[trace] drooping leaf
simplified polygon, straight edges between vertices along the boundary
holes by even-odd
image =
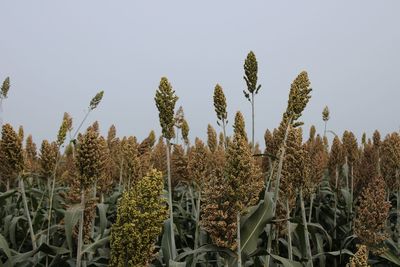
[[[82,208],[80,204],[79,204],[72,206],[68,209],[65,212],[64,222],[65,224],[65,234],[68,246],[71,252],[71,256],[72,258],[73,244],[73,230],[75,226],[79,220],[82,210]]]
[[[241,227],[241,250],[245,255],[249,255],[256,251],[257,247],[258,239],[260,235],[264,230],[266,224],[273,218],[272,207],[273,203],[272,198],[272,193],[266,192],[264,200],[260,201],[257,208],[246,220],[242,222]]]

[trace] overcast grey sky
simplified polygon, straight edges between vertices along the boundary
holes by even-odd
[[[244,97],[243,62],[248,52],[253,49],[259,62],[259,82],[263,85],[256,99],[256,139],[262,142],[265,129],[277,127],[286,106],[288,92],[292,81],[300,71],[307,70],[313,87],[312,98],[303,116],[307,128],[314,123],[319,132],[323,131],[321,112],[326,104],[331,110],[330,128],[339,133],[346,129],[352,129],[359,137],[364,130],[370,134],[377,128],[383,133],[399,130],[400,62],[400,1],[320,1],[139,1],[9,1],[0,2],[0,79],[10,76],[12,85],[8,99],[4,103],[4,122],[11,122],[14,126],[23,125],[26,133],[32,133],[36,141],[55,138],[64,111],[69,112],[78,124],[91,98],[100,90],[105,90],[103,102],[90,116],[87,125],[97,119],[104,133],[113,122],[117,127],[118,135],[135,135],[143,139],[152,128],[159,132],[158,115],[153,98],[161,76],[167,76],[180,98],[176,106],[183,105],[191,130],[191,139],[195,136],[205,137],[207,123],[217,126],[212,101],[213,88],[219,82],[225,90],[228,104],[228,114],[232,123],[235,111],[240,110],[244,113],[249,130],[251,105]]]

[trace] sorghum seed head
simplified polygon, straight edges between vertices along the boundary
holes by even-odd
[[[159,111],[159,118],[162,131],[164,137],[169,140],[175,136],[173,127],[175,123],[174,120],[174,110],[176,102],[179,98],[175,95],[175,91],[173,90],[171,85],[166,77],[162,77],[156,94],[155,99],[156,105]]]

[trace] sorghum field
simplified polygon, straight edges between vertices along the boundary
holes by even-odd
[[[160,134],[150,131],[147,138],[139,140],[134,136],[118,136],[117,128],[111,124],[106,137],[100,134],[99,125],[96,121],[86,129],[88,115],[101,107],[102,91],[93,97],[88,104],[86,116],[82,121],[73,121],[68,113],[64,114],[53,140],[43,140],[41,144],[35,144],[31,135],[24,135],[23,126],[17,128],[3,121],[0,148],[0,266],[266,266],[300,267],[305,266],[337,267],[342,266],[400,266],[400,134],[395,132],[382,137],[377,129],[372,136],[363,135],[358,141],[350,129],[337,135],[329,127],[330,116],[328,106],[322,111],[321,118],[325,124],[325,129],[303,129],[302,114],[314,93],[307,72],[303,71],[289,84],[287,107],[275,129],[265,129],[264,144],[254,143],[254,107],[258,92],[262,89],[257,80],[258,65],[255,54],[251,51],[244,61],[244,101],[249,101],[253,112],[251,120],[245,122],[241,113],[227,114],[228,101],[225,97],[223,88],[217,84],[209,100],[214,102],[216,126],[207,125],[207,140],[190,137],[190,122],[185,120],[183,108],[175,106],[180,92],[174,91],[170,81],[166,77],[161,78],[158,88],[154,88],[154,104],[159,112]],[[9,90],[14,90],[10,79],[6,77],[1,88],[1,102],[6,101]],[[229,126],[234,132],[232,136],[225,135]],[[249,134],[245,130],[245,123],[251,125]]]

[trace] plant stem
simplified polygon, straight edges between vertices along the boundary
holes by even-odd
[[[308,266],[309,266],[313,267],[313,263],[312,256],[311,248],[310,244],[309,235],[307,224],[305,209],[302,188],[300,188],[300,202],[301,206],[302,220],[304,228],[305,236],[306,247],[308,262]]]
[[[173,260],[176,256],[175,239],[174,232],[173,213],[172,191],[171,178],[170,158],[170,140],[166,140],[167,145],[166,147],[167,159],[168,187],[168,200],[169,204],[170,220],[171,242],[172,252],[172,258]]]
[[[333,236],[334,241],[336,241],[337,235],[336,227],[337,223],[337,203],[338,185],[338,180],[339,176],[338,171],[338,166],[336,166],[335,171],[335,184],[334,201],[334,220],[333,225],[334,229]],[[335,256],[334,261],[334,266],[336,267],[337,265],[337,260]]]
[[[310,197],[310,208],[309,212],[308,223],[311,223],[312,217],[313,206],[313,202],[315,197],[315,193],[312,193]]]
[[[28,222],[31,239],[33,251],[37,249],[36,238],[34,232],[32,223],[28,206],[27,201],[26,195],[25,191],[23,178],[19,177],[19,180],[22,197],[24,207],[26,215]]]
[[[119,170],[120,168],[119,179],[119,192],[122,192],[122,187],[123,171],[123,158],[120,163],[120,167]]]
[[[57,169],[59,162],[60,157],[58,155],[57,158],[55,166],[53,172],[52,179],[52,183],[50,191],[49,206],[48,221],[47,230],[47,234],[46,241],[47,245],[50,245],[50,236],[51,218],[52,214],[53,202],[55,187],[55,182]]]
[[[288,235],[287,233],[288,239],[288,256],[289,260],[293,260],[293,255],[292,250],[293,252],[292,246],[291,229],[290,215],[289,202],[287,198],[286,200],[287,218],[287,227]]]
[[[89,115],[91,110],[90,108],[86,113],[84,119],[83,119],[73,135],[73,138],[75,138],[78,133],[80,129],[83,125],[83,124]]]
[[[82,259],[81,261],[82,255],[83,237],[83,229],[84,221],[85,203],[85,192],[81,187],[81,209],[82,207],[81,217],[79,221],[79,226],[78,241],[77,254],[76,267],[80,267],[82,263]]]
[[[354,192],[354,187],[353,170],[353,166],[351,163],[350,168],[350,200],[350,216],[352,216],[353,210]],[[352,229],[353,221],[350,217],[350,229]]]
[[[275,188],[274,199],[273,203],[272,210],[273,217],[275,217],[276,212],[276,208],[277,202],[279,198],[279,192],[280,182],[283,165],[284,156],[286,151],[286,143],[291,124],[292,118],[288,118],[287,126],[284,137],[281,147],[281,151],[279,157],[277,176],[275,184]],[[270,261],[270,256],[272,245],[272,236],[274,228],[271,225],[268,237],[267,246],[267,253],[266,260],[264,265],[265,267],[269,267]]]
[[[255,120],[254,103],[254,92],[252,92],[252,98],[251,102],[252,108],[252,152],[254,153],[255,144],[254,143],[255,125],[254,127],[255,123],[254,120]]]
[[[397,189],[397,198],[396,207],[397,219],[396,224],[397,232],[398,236],[400,232],[400,185]],[[398,184],[399,182],[399,171],[397,168],[396,173],[396,180]],[[397,241],[398,247],[400,247],[400,239],[399,237]]]
[[[198,195],[199,195],[197,200],[196,215],[195,235],[194,246],[194,250],[196,250],[199,246],[199,241],[200,229],[199,224],[200,220],[201,196],[201,192],[199,189]],[[193,257],[193,261],[192,266],[195,267],[197,264],[197,253],[195,253]]]
[[[241,243],[240,228],[240,214],[238,211],[237,216],[237,245],[238,263],[238,267],[241,267],[242,265],[241,247]]]
[[[228,143],[227,143],[226,128],[226,124],[225,119],[222,119],[222,124],[224,139],[225,149],[227,149]]]

